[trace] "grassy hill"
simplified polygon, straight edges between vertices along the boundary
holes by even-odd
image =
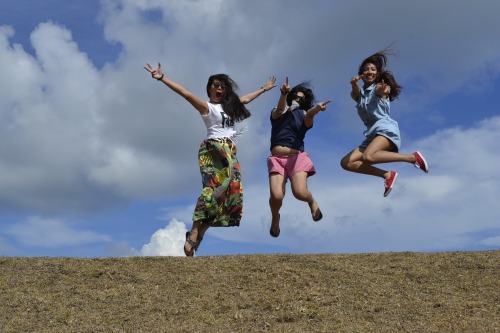
[[[250,255],[183,258],[179,257],[146,257],[90,259],[68,258],[26,258],[0,257],[0,332],[267,332],[489,332],[500,332],[500,251],[423,253],[404,253],[297,255]]]

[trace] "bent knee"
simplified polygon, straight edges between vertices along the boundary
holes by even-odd
[[[342,159],[340,164],[343,169],[347,171],[352,171],[356,169],[356,166],[359,161],[351,161],[350,159],[346,158],[347,159]]]
[[[292,191],[294,197],[297,199],[302,201],[307,200],[307,199],[309,196],[309,192],[307,188],[303,189],[297,189]]]
[[[369,164],[374,164],[376,163],[376,159],[374,158],[374,154],[367,154],[365,151],[362,156],[362,161]]]
[[[340,161],[340,166],[345,170],[350,170],[351,168],[350,162],[349,158],[345,157]]]

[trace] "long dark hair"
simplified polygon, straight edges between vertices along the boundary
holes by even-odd
[[[238,86],[228,75],[224,74],[216,74],[209,77],[206,88],[207,94],[210,98],[210,88],[214,81],[217,80],[226,85],[226,87],[223,96],[222,103],[221,103],[224,111],[230,118],[236,122],[240,122],[245,119],[251,116],[250,112],[240,100],[239,96],[235,92],[238,88]]]
[[[305,97],[299,100],[299,104],[301,109],[306,111],[310,109],[315,102],[315,97],[309,82],[302,82],[291,89],[287,96],[286,102],[288,106],[291,106],[292,102],[297,96],[297,92],[302,92]]]
[[[398,97],[403,87],[397,83],[392,73],[385,69],[387,62],[387,55],[396,55],[397,53],[390,49],[384,49],[386,50],[379,51],[364,59],[359,67],[358,71],[358,75],[362,74],[364,66],[368,63],[374,64],[377,69],[377,77],[375,81],[377,84],[383,80],[383,81],[392,88],[389,94],[389,100],[392,101]]]

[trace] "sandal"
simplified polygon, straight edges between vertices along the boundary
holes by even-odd
[[[198,242],[194,241],[189,238],[190,234],[189,230],[187,233],[186,231],[186,243],[187,243],[191,245],[191,250],[189,251],[186,250],[186,244],[184,246],[184,252],[186,256],[190,257],[194,256],[194,255],[199,244]]]
[[[271,236],[275,238],[277,238],[280,234],[280,228],[278,228],[278,232],[276,233],[274,233],[272,229],[272,224],[269,231]],[[278,224],[280,220],[280,213],[278,216]]]
[[[313,221],[317,222],[321,220],[323,217],[323,215],[320,209],[318,208],[315,213],[314,213],[312,217],[313,219]]]

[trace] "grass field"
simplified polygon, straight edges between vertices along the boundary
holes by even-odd
[[[238,332],[443,332],[500,333],[500,251],[421,253],[332,254],[312,255],[250,255],[183,258],[179,257],[143,257],[90,259],[68,258],[32,258],[0,257],[0,332]]]

